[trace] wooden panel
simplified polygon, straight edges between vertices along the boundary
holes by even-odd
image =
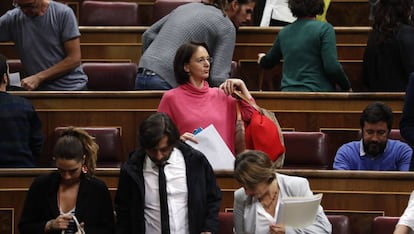
[[[385,172],[363,171],[342,171],[320,170],[279,170],[280,173],[304,177],[308,179],[312,190],[316,193],[323,193],[322,205],[327,214],[344,214],[350,216],[353,233],[358,234],[369,234],[371,220],[376,216],[382,215],[391,216],[400,216],[407,205],[408,200],[412,189],[412,182],[414,179],[414,174],[407,172]],[[33,179],[42,174],[49,173],[52,169],[40,168],[35,169],[0,169],[0,208],[10,209],[14,209],[14,227],[18,234],[17,227],[27,191]],[[216,171],[217,182],[222,191],[223,197],[221,211],[232,210],[233,206],[233,192],[240,187],[234,178],[231,171]],[[116,191],[118,183],[119,169],[115,168],[111,169],[98,169],[97,176],[105,181],[110,191],[113,199]],[[8,228],[9,231],[13,227],[7,226],[2,228]]]
[[[147,27],[80,27],[81,35],[81,44],[82,60],[86,62],[131,62],[138,63],[142,52],[142,35]],[[266,28],[254,27],[241,27],[237,33],[237,40],[235,49],[233,59],[239,63],[241,67],[241,76],[247,83],[250,90],[259,90],[259,85],[257,77],[261,70],[256,63],[258,52],[267,52],[271,47],[281,27]],[[349,77],[354,91],[360,92],[366,90],[361,81],[362,58],[368,35],[371,29],[368,27],[336,27],[338,57],[346,73]],[[279,66],[265,73],[262,89],[275,91],[280,90],[280,82],[281,64]],[[10,59],[18,59],[19,57],[12,43],[4,42],[0,44],[0,51]]]
[[[49,138],[52,134],[54,128],[61,126],[93,126],[97,127],[112,126],[119,126],[122,130],[122,141],[123,161],[127,158],[129,152],[136,148],[136,130],[143,119],[156,111],[163,92],[155,91],[128,91],[124,92],[81,91],[77,92],[10,92],[13,94],[22,96],[31,100],[39,114],[42,124],[42,131],[45,138],[45,144],[42,157],[39,161],[39,166],[50,166],[51,148]],[[384,101],[393,109],[394,117],[393,128],[397,129],[402,110],[404,93],[311,93],[289,92],[251,92],[259,106],[275,112],[283,129],[298,131],[322,131],[331,133],[333,143],[330,147],[330,155],[334,152],[345,137],[339,132],[334,132],[343,129],[359,129],[359,120],[362,110],[370,103],[374,101]]]

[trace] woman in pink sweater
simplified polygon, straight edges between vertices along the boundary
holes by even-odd
[[[239,79],[228,79],[221,84],[218,88],[209,87],[208,81],[210,68],[213,59],[209,55],[207,44],[191,42],[182,45],[177,51],[174,61],[174,71],[177,82],[179,86],[166,92],[162,98],[158,108],[158,112],[164,112],[168,114],[177,126],[180,132],[182,140],[190,140],[196,142],[192,133],[196,129],[200,127],[205,128],[212,123],[231,151],[235,154],[235,138],[236,112],[236,102],[239,102],[241,114],[244,121],[249,122],[252,114],[256,110],[244,101],[238,101],[230,95],[236,90],[240,91],[248,98],[253,100],[244,82]]]

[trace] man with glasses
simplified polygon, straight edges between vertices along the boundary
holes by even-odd
[[[392,111],[388,106],[381,102],[376,102],[367,106],[364,110],[360,118],[361,132],[362,136],[360,141],[355,141],[347,143],[340,147],[337,152],[334,161],[333,168],[337,170],[365,170],[388,171],[408,171],[409,169],[412,155],[412,149],[406,143],[396,140],[388,139],[392,127],[393,117]]]
[[[44,0],[15,0],[13,4],[15,8],[5,13],[0,19],[0,41],[10,41],[14,42],[26,72],[28,76],[21,80],[21,84],[24,89],[31,90],[86,90],[87,78],[81,67],[80,33],[78,28],[77,21],[72,9],[65,5],[56,1]]]
[[[117,220],[116,229],[118,234],[133,234],[156,233],[183,234],[218,233],[218,216],[221,200],[221,192],[217,185],[214,173],[210,164],[203,154],[180,140],[180,136],[177,128],[166,113],[155,113],[144,120],[139,128],[139,142],[140,148],[131,154],[128,160],[121,168],[118,187],[115,199],[115,208]]]
[[[230,76],[231,66],[236,37],[236,30],[240,26],[248,23],[251,19],[255,4],[254,0],[214,0],[213,4],[197,3],[187,3],[177,8],[168,15],[159,20],[144,32],[142,40],[143,42],[143,52],[140,59],[138,73],[136,79],[135,88],[139,90],[168,90],[177,86],[174,76],[173,65],[174,56],[179,46],[190,41],[205,42],[210,49],[210,54],[214,59],[211,69],[211,75],[209,80],[210,86],[218,86]]]

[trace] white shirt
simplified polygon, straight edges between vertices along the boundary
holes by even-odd
[[[409,233],[412,234],[414,234],[414,190],[411,194],[408,204],[408,205],[403,214],[400,218],[398,224],[404,225],[409,227],[411,229]]]
[[[271,18],[277,20],[285,22],[291,23],[297,19],[293,16],[290,9],[288,5],[288,0],[266,0],[265,6],[263,12],[261,21],[260,26],[269,26],[270,24],[270,20]]]
[[[164,168],[164,172],[166,177],[167,191],[167,198],[169,214],[170,234],[185,234],[189,233],[188,212],[188,208],[187,204],[188,198],[188,193],[186,175],[186,170],[184,158],[180,150],[174,148],[168,161]],[[158,171],[158,166],[146,156],[143,167],[143,171],[145,187],[145,202],[144,213],[146,233],[161,233],[161,225],[160,202],[159,194]]]
[[[266,211],[261,203],[257,200],[256,203],[256,227],[255,234],[269,234],[270,232],[270,224],[275,223],[276,223],[277,218],[278,214],[278,210],[280,202],[280,192],[278,195],[278,199],[277,203],[275,207],[275,216],[273,217]]]

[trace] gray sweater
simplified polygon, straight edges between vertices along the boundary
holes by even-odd
[[[208,45],[210,52],[210,56],[215,58],[211,68],[209,83],[213,86],[217,86],[223,82],[229,77],[234,48],[235,47],[236,29],[230,19],[224,15],[221,10],[213,6],[200,3],[188,3],[177,8],[168,15],[158,21],[145,31],[142,38],[143,44],[143,53],[140,59],[139,66],[140,67],[152,70],[168,82],[172,86],[176,88],[177,84],[174,76],[173,63],[176,51],[182,44],[192,41],[199,42],[204,42]]]

